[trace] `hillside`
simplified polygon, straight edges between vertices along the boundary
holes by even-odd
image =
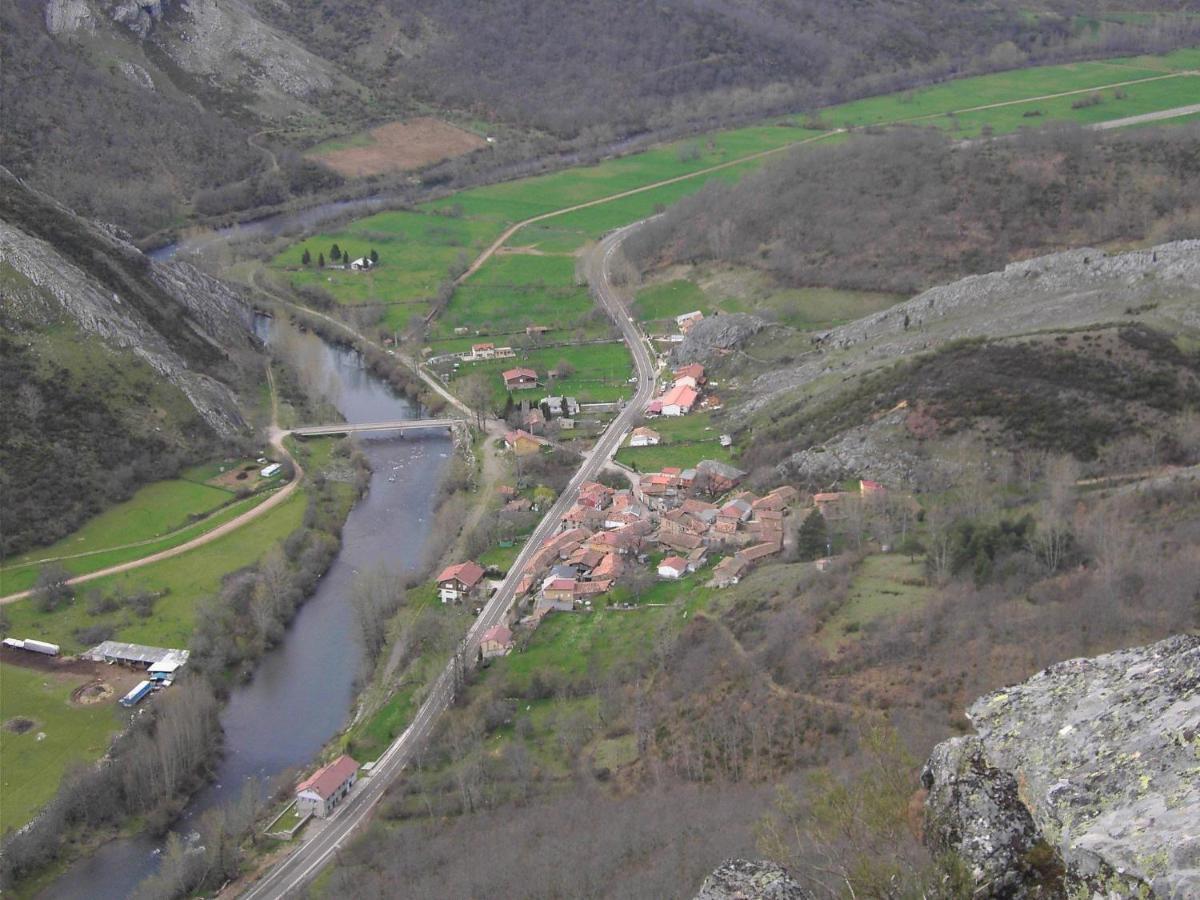
[[[270,0],[156,0],[140,3],[111,0],[17,0],[0,11],[6,119],[4,165],[85,214],[118,223],[141,236],[208,215],[277,204],[343,184],[342,176],[303,157],[301,152],[326,139],[348,139],[362,128],[433,113],[477,132],[498,128],[505,137],[489,149],[429,170],[427,181],[436,185],[458,177],[482,178],[543,155],[623,148],[629,140],[729,124],[966,74],[1066,59],[1164,50],[1194,42],[1200,23],[1172,14],[1185,5],[1171,0],[1139,0],[1140,16],[1110,16],[1100,1],[1055,2],[1036,15],[1007,0],[947,6],[934,0],[873,0],[850,7],[811,0],[764,3],[623,2],[470,4],[384,0],[274,2]]]
[[[249,330],[249,310],[240,298],[221,283],[186,264],[154,265],[115,232],[85,220],[0,170],[0,274],[6,299],[0,319],[4,393],[11,400],[0,437],[5,501],[4,556],[38,544],[53,542],[111,503],[124,499],[140,484],[171,475],[185,463],[248,435],[235,392],[255,365],[256,353]]]
[[[716,182],[676,205],[627,244],[627,252],[643,268],[708,261],[745,265],[766,271],[786,286],[824,286],[909,294],[965,275],[993,271],[1012,261],[1069,247],[1120,241],[1156,241],[1200,235],[1200,164],[1197,159],[1199,129],[1195,126],[1098,135],[1072,126],[1027,131],[1014,137],[961,143],[930,127],[855,137],[847,145],[797,149],[786,159],[732,185]]]

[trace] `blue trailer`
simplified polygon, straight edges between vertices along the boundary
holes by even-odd
[[[151,681],[146,680],[141,682],[119,701],[121,705],[128,708],[135,706],[151,692],[153,686]]]

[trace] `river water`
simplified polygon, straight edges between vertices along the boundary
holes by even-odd
[[[369,492],[355,505],[344,526],[342,549],[321,581],[314,595],[303,605],[280,646],[264,656],[251,682],[234,689],[221,717],[226,750],[213,783],[201,791],[188,806],[176,830],[188,835],[197,817],[210,807],[235,799],[250,779],[266,780],[292,766],[308,767],[323,745],[346,724],[362,655],[349,598],[355,573],[381,565],[402,572],[419,563],[437,489],[453,446],[447,435],[431,432],[400,437],[383,435],[362,436],[361,443],[373,469]],[[387,421],[417,417],[420,411],[364,369],[355,353],[327,344],[312,334],[290,336],[304,345],[304,364],[318,367],[330,399],[348,422]],[[73,866],[40,896],[84,900],[107,900],[127,897],[141,880],[156,871],[163,841],[143,836],[110,842]],[[259,335],[270,340],[292,326],[258,317]]]

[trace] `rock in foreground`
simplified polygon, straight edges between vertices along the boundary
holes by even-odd
[[[978,735],[950,740],[936,747],[923,774],[927,800],[926,838],[934,847],[957,851],[970,865],[982,892],[988,896],[1019,898],[1056,895],[1062,888],[1087,896],[1120,897],[1151,895],[1166,898],[1200,897],[1200,638],[1183,634],[1146,647],[1060,663],[1017,686],[980,698],[967,712]]]
[[[781,866],[768,860],[752,861],[740,859],[733,859],[725,862],[707,877],[694,900],[812,900],[813,895],[792,878]]]

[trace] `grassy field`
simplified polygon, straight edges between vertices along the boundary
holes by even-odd
[[[113,701],[86,706],[71,704],[71,692],[86,681],[86,676],[55,674],[9,665],[0,665],[0,718],[5,722],[18,717],[30,719],[35,723],[26,733],[16,734],[6,729],[0,742],[0,820],[5,831],[21,827],[53,796],[66,769],[74,762],[91,762],[104,754],[112,735],[124,726],[120,708]]]
[[[614,342],[537,349],[519,353],[516,359],[491,360],[462,366],[449,384],[453,391],[458,381],[472,374],[480,373],[492,384],[494,403],[503,407],[506,392],[500,372],[517,366],[525,366],[535,370],[542,385],[539,389],[513,392],[514,400],[528,399],[533,402],[548,394],[575,396],[581,402],[608,402],[630,395],[632,386],[626,382],[632,373],[632,363],[624,343]],[[575,370],[569,376],[550,379],[547,373],[564,360]]]
[[[298,285],[320,285],[341,304],[376,304],[384,306],[383,327],[403,328],[413,314],[425,314],[438,287],[454,266],[473,258],[508,226],[520,220],[723,165],[727,168],[565,214],[520,230],[509,243],[557,256],[509,255],[496,257],[456,293],[433,337],[448,340],[454,327],[464,326],[489,333],[522,329],[526,324],[569,323],[586,316],[586,294],[575,290],[571,254],[606,231],[644,217],[700,188],[710,178],[736,179],[762,163],[757,159],[739,160],[807,140],[838,141],[845,135],[826,135],[802,126],[798,118],[783,116],[768,124],[703,135],[594,165],[464,191],[412,210],[380,213],[292,246],[272,262]],[[1195,102],[1199,78],[1192,75],[1144,81],[1200,67],[1200,50],[1186,50],[1159,57],[1142,57],[1034,68],[956,80],[923,89],[864,99],[819,111],[819,124],[830,129],[900,122],[924,123],[970,137],[989,127],[998,134],[1055,120],[1094,123]],[[822,309],[827,298],[802,296],[777,299],[799,326],[821,328],[843,320],[840,309]],[[315,268],[318,252],[329,262],[333,243],[356,257],[377,249],[382,265],[370,273]],[[656,298],[647,307],[664,311],[675,307],[666,298]],[[1077,105],[1095,91],[1103,101],[1094,105]],[[315,265],[299,267],[303,250],[311,253]],[[1045,100],[1035,98],[1072,91],[1084,92]],[[1013,104],[984,110],[974,108],[993,104]],[[1120,98],[1112,85],[1133,81],[1120,89]]]
[[[660,434],[662,441],[659,445],[635,448],[624,446],[616,453],[618,461],[641,472],[658,472],[665,466],[692,467],[702,459],[711,459],[723,462],[734,462],[733,448],[722,447],[718,441],[722,426],[714,423],[711,412],[695,412],[683,417],[662,417],[648,421],[648,426]]]
[[[29,599],[5,607],[13,634],[47,640],[61,645],[69,654],[86,648],[75,637],[76,630],[102,624],[114,626],[114,639],[164,646],[186,647],[191,632],[196,601],[219,590],[223,576],[255,562],[274,544],[280,541],[301,524],[306,496],[303,489],[258,519],[252,527],[237,530],[190,552],[125,573],[98,579],[84,585],[71,605],[47,614],[37,610]],[[91,592],[131,594],[142,591],[164,594],[154,605],[152,616],[142,619],[125,609],[94,615],[88,612],[83,596]]]
[[[925,584],[923,559],[912,562],[903,554],[881,554],[867,557],[853,575],[848,600],[825,624],[818,637],[825,649],[834,650],[845,642],[854,640],[861,629],[882,618],[913,609],[924,603],[930,594],[930,588]]]
[[[779,286],[768,273],[737,267],[705,265],[672,271],[668,280],[649,283],[637,292],[633,312],[654,332],[674,332],[674,316],[698,309],[708,315],[715,313],[754,313],[802,331],[824,330],[888,308],[904,298],[885,293],[843,290],[831,288],[788,288]]]

